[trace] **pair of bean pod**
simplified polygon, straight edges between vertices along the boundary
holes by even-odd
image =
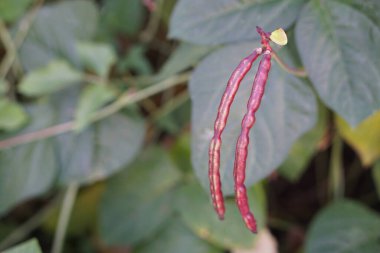
[[[256,49],[248,56],[243,59],[232,73],[228,81],[227,86],[221,100],[214,126],[214,134],[211,140],[209,151],[209,173],[210,189],[213,205],[220,219],[224,219],[225,209],[219,170],[220,166],[220,154],[222,142],[221,136],[226,125],[231,106],[241,82],[251,68],[255,60],[262,55],[257,72],[254,79],[251,93],[247,105],[247,111],[243,118],[241,125],[241,132],[236,143],[234,167],[235,196],[237,205],[244,221],[249,230],[256,234],[257,226],[253,213],[250,211],[245,183],[245,174],[248,151],[249,139],[249,133],[255,122],[255,114],[259,108],[263,96],[271,65],[271,57],[272,49],[269,43],[271,40],[280,45],[285,45],[287,42],[286,36],[283,30],[279,29],[271,33],[266,33],[260,27],[256,27],[257,31],[261,37],[261,47]]]

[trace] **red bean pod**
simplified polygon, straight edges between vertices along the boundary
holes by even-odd
[[[222,133],[225,127],[232,103],[242,80],[250,69],[253,63],[262,52],[262,48],[257,48],[255,51],[241,61],[231,75],[219,106],[216,120],[214,126],[214,135],[211,141],[209,149],[209,173],[210,189],[213,205],[220,219],[224,219],[225,208],[224,203],[223,195],[221,187],[220,174],[219,170],[220,168],[220,152],[222,143],[221,138]]]
[[[263,96],[266,83],[271,65],[271,54],[270,50],[266,50],[263,57],[260,62],[257,73],[256,73],[250,97],[247,106],[247,112],[242,121],[242,129],[236,145],[235,155],[234,172],[235,188],[236,202],[243,219],[246,225],[251,231],[255,233],[257,232],[256,221],[251,211],[250,211],[245,183],[245,174],[249,140],[249,132],[255,122],[255,114],[259,107]]]

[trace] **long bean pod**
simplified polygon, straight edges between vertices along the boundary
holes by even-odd
[[[254,52],[242,60],[231,75],[229,79],[218,109],[218,114],[214,126],[214,134],[209,147],[209,173],[210,189],[213,205],[220,219],[224,219],[225,208],[220,178],[220,153],[222,141],[221,138],[222,133],[225,127],[232,103],[242,80],[250,69],[253,63],[262,52],[262,48],[257,48]]]
[[[257,73],[256,73],[250,97],[247,106],[247,112],[242,121],[242,129],[236,145],[235,155],[234,172],[235,188],[236,202],[243,219],[246,225],[252,232],[256,233],[257,229],[256,225],[256,221],[252,212],[250,211],[245,183],[245,177],[246,163],[248,151],[249,139],[249,132],[255,122],[255,115],[260,105],[264,92],[266,83],[271,65],[271,54],[270,50],[266,50],[263,57],[260,62]]]

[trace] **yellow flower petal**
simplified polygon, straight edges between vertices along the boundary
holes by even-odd
[[[282,46],[287,44],[288,40],[287,41],[287,36],[285,32],[282,28],[279,28],[271,33],[270,38],[273,42],[277,44]]]

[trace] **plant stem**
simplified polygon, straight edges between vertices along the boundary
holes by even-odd
[[[73,129],[74,127],[74,121],[64,123],[60,124],[40,130],[33,132],[23,134],[0,141],[0,149],[4,149],[13,147],[18,145],[27,143],[47,138],[67,132]]]
[[[22,241],[25,238],[44,221],[46,217],[56,205],[58,202],[59,197],[56,197],[44,207],[41,209],[27,221],[17,228],[3,240],[0,243],[0,251],[1,251],[13,245],[18,242]]]
[[[134,93],[127,91],[124,93],[114,102],[100,110],[94,113],[91,119],[91,123],[93,123],[103,119],[117,112],[126,106],[140,101],[160,92],[167,89],[187,81],[190,75],[190,72],[185,72],[185,73],[170,77],[156,84],[144,89]],[[4,149],[31,142],[55,136],[59,134],[65,133],[71,131],[75,128],[75,121],[70,121],[64,123],[33,132],[19,135],[11,138],[0,141],[0,149]]]
[[[344,193],[344,179],[342,163],[342,148],[343,146],[341,138],[336,134],[333,141],[330,162],[330,172],[329,179],[330,195],[333,199],[337,199],[343,197]]]
[[[131,93],[127,92],[120,96],[120,98],[113,103],[108,106],[103,108],[93,115],[91,122],[95,122],[106,117],[111,115],[115,113],[126,106],[140,101],[162,91],[182,83],[188,81],[190,74],[190,72],[185,72],[185,73],[170,77],[158,83],[135,93]],[[1,149],[1,144],[0,147]]]
[[[271,53],[273,57],[277,62],[280,66],[282,68],[289,73],[299,77],[307,77],[308,74],[307,73],[303,68],[296,68],[288,66],[273,50]]]
[[[18,66],[17,69],[21,73],[22,69],[19,63],[17,55],[18,55],[17,51],[21,46],[27,35],[39,9],[40,9],[43,4],[44,0],[39,0],[30,12],[26,15],[24,19],[21,20],[18,31],[15,36],[14,41],[12,39],[10,35],[3,22],[0,19],[0,35],[6,49],[7,53],[5,59],[1,62],[0,69],[0,77],[5,77],[11,68],[14,63],[16,62]]]
[[[175,110],[180,106],[186,102],[189,98],[189,94],[187,90],[179,94],[175,97],[167,102],[163,107],[158,110],[152,115],[152,119],[155,121],[156,121],[160,118],[169,114]]]
[[[61,210],[55,235],[52,249],[52,253],[61,253],[63,248],[66,233],[70,218],[73,207],[75,202],[79,187],[79,185],[77,182],[74,182],[70,183],[65,194]]]

